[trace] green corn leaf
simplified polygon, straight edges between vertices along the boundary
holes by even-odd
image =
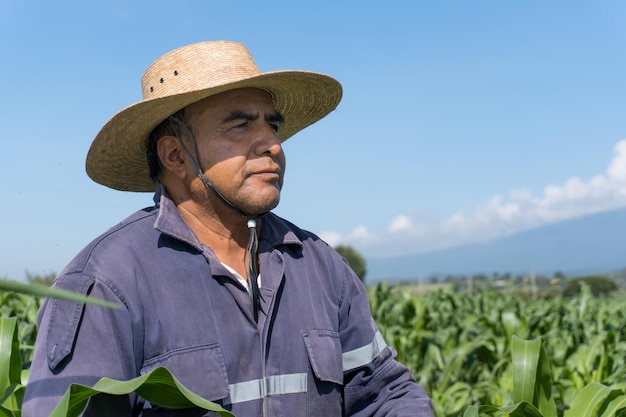
[[[530,404],[539,411],[543,417],[557,417],[557,411],[555,402],[552,393],[552,377],[550,367],[550,361],[545,351],[542,338],[526,341],[514,336],[511,343],[514,378],[513,385],[514,403],[519,404],[525,402]]]
[[[17,318],[13,317],[2,317],[0,320],[0,397],[5,401],[6,393],[12,384],[20,382],[21,366],[21,359],[19,355],[19,342],[17,336]]]
[[[5,407],[0,405],[0,417],[15,417],[20,415],[21,414],[17,414],[13,411]]]
[[[603,405],[606,400],[614,400],[613,397],[617,394],[624,394],[621,390],[609,387],[596,381],[585,386],[575,397],[569,410],[564,415],[564,417],[595,417],[596,415]],[[615,402],[615,406],[619,405]]]
[[[25,388],[25,385],[19,384],[12,384],[7,390],[1,406],[2,408],[0,411],[0,417],[5,415],[16,416],[20,416],[23,400]]]
[[[541,338],[527,341],[521,339],[513,335],[511,343],[511,351],[513,364],[514,386],[513,398],[515,403],[520,403],[525,401],[533,405],[537,372],[541,347]]]
[[[127,381],[120,381],[108,378],[102,378],[92,387],[76,384],[72,384],[68,389],[58,405],[49,417],[77,417],[85,408],[90,397],[102,393],[114,395],[125,395],[134,392],[151,403],[168,408],[190,408],[195,406],[218,413],[221,417],[234,417],[234,415],[217,404],[206,400],[184,387],[166,368],[158,367],[149,373]]]
[[[508,337],[512,337],[515,331],[519,330],[521,326],[521,321],[517,314],[511,311],[504,311],[501,316],[501,323],[505,330]]]
[[[72,292],[60,289],[48,287],[43,285],[23,283],[11,280],[0,279],[0,291],[7,291],[32,295],[40,297],[47,297],[64,299],[66,300],[98,305],[106,307],[115,308],[120,307],[117,304],[94,298],[82,296]]]
[[[471,394],[471,389],[470,385],[464,382],[456,382],[445,389],[440,395],[441,395],[438,399],[440,403],[445,404],[447,412],[450,413],[461,411],[468,402]]]
[[[542,413],[532,404],[528,402],[525,401],[518,403],[511,406],[501,407],[500,410],[501,415],[504,415],[512,417],[544,417]]]
[[[483,405],[479,406],[475,405],[470,405],[464,410],[463,417],[476,417],[492,415],[499,412],[499,408],[491,405]]]
[[[471,405],[467,407],[463,413],[463,417],[475,417],[496,415],[500,416],[500,408],[492,405]]]
[[[550,363],[550,359],[547,354],[542,339],[541,348],[539,355],[538,371],[535,384],[535,404],[541,413],[543,417],[557,417],[558,414],[555,400],[553,396],[553,384]]]
[[[589,347],[584,364],[585,370],[588,374],[589,378],[588,380],[592,380],[593,376],[594,368],[594,363],[599,356],[601,358],[605,356],[604,341],[605,343],[606,333],[601,333],[594,337]],[[600,369],[598,373],[601,373],[602,369]],[[598,382],[597,377],[595,382]]]
[[[626,408],[626,394],[620,390],[616,390],[621,393],[611,400],[610,400],[601,416],[602,417],[613,417],[616,415],[617,411],[621,409]]]
[[[479,413],[478,406],[474,405],[470,405],[472,406],[469,406],[464,410],[463,417],[479,417]]]

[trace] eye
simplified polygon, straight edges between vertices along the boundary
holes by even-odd
[[[279,129],[280,125],[276,123],[269,123],[270,127],[277,133]]]

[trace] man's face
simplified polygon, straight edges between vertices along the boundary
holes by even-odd
[[[196,103],[188,107],[186,114],[195,137],[199,162],[207,178],[225,198],[242,211],[251,215],[262,214],[276,207],[279,201],[286,161],[277,133],[283,117],[275,110],[271,96],[266,91],[250,88],[245,88],[219,94]],[[200,199],[208,193],[198,177],[191,182],[192,194]]]

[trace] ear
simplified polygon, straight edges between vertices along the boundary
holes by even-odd
[[[169,172],[179,179],[184,180],[187,172],[187,167],[185,161],[186,160],[184,151],[180,143],[176,137],[172,136],[162,136],[157,143],[157,152],[160,160],[165,170],[164,174]]]

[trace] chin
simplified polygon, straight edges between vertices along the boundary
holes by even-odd
[[[277,207],[280,200],[280,191],[276,189],[268,190],[267,189],[262,191],[251,192],[242,195],[237,201],[232,202],[244,212],[258,215],[266,213]]]
[[[261,204],[256,205],[253,210],[252,212],[254,212],[258,214],[264,214],[272,210],[277,207],[280,200],[278,196],[277,198],[273,199],[270,201],[266,201]]]
[[[278,200],[272,204],[265,206],[265,209],[260,211],[263,213],[266,213],[274,209],[278,206]]]

